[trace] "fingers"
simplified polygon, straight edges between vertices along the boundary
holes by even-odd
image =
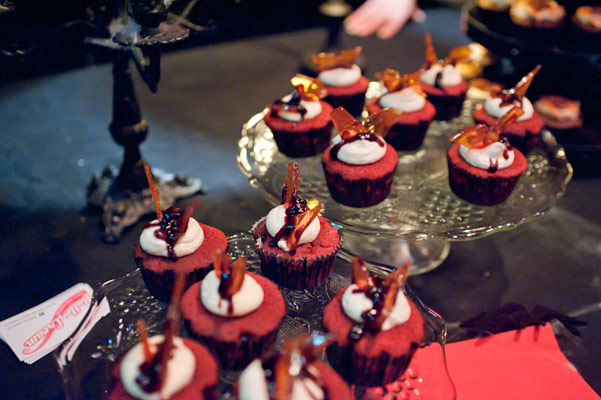
[[[348,34],[358,36],[367,36],[375,34],[382,39],[387,39],[393,36],[406,24],[409,19],[419,22],[425,21],[425,14],[416,4],[416,0],[367,0],[365,3],[347,17],[344,21],[344,28]]]

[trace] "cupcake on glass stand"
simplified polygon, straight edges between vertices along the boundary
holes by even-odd
[[[332,120],[339,134],[334,140],[332,145],[323,153],[322,164],[328,188],[333,199],[342,204],[353,207],[367,207],[375,205],[383,201],[390,192],[393,178],[398,162],[398,156],[394,148],[388,145],[384,138],[397,119],[400,111],[389,108],[372,115],[362,122],[357,120],[343,108],[339,107],[332,112]]]
[[[477,123],[483,123],[489,126],[495,125],[499,119],[509,111],[512,107],[517,107],[523,110],[523,113],[516,122],[508,125],[500,133],[507,138],[512,146],[525,153],[531,150],[539,142],[541,130],[544,124],[542,120],[535,111],[533,105],[525,95],[534,78],[540,69],[541,65],[538,65],[518,82],[515,87],[501,91],[497,94],[485,100],[483,106],[476,109],[474,113],[474,118]]]
[[[498,204],[506,200],[513,191],[520,176],[527,168],[527,161],[524,155],[518,150],[513,148],[506,138],[500,135],[503,130],[525,112],[520,108],[514,106],[507,114],[502,117],[490,128],[482,123],[466,129],[458,133],[450,139],[454,144],[448,149],[447,156],[450,188],[459,197],[473,204],[490,206]]]
[[[426,62],[422,69],[420,77],[420,86],[436,109],[435,120],[450,120],[460,115],[468,86],[466,81],[455,68],[453,64],[454,60],[448,58],[444,60],[438,60],[432,41],[430,34],[426,34],[425,39],[426,53]]]
[[[400,151],[415,150],[421,147],[428,128],[436,113],[436,109],[426,98],[418,82],[420,72],[401,75],[397,70],[387,69],[375,75],[387,89],[387,93],[378,98],[372,99],[367,106],[368,114],[375,114],[386,108],[393,108],[401,112],[385,137],[386,142],[392,145],[395,149]]]
[[[256,248],[261,260],[262,273],[277,284],[288,289],[297,290],[312,289],[324,282],[329,274],[336,255],[342,244],[342,235],[330,225],[326,219],[318,215],[323,206],[319,203],[310,209],[305,199],[300,198],[298,194],[299,172],[299,167],[297,163],[289,163],[285,183],[282,193],[282,204],[271,210],[267,216],[256,222],[252,229],[256,242]]]
[[[424,339],[424,321],[416,305],[404,295],[403,287],[408,275],[410,260],[385,278],[370,275],[363,261],[356,257],[353,261],[352,284],[338,292],[324,310],[323,322],[325,329],[333,335],[334,341],[327,349],[328,358],[333,367],[342,375],[347,382],[364,386],[381,386],[397,380],[406,369],[415,352]]]
[[[361,69],[355,62],[357,58],[361,54],[362,48],[359,46],[352,49],[345,50],[337,53],[320,53],[312,56],[314,64],[319,72],[317,78],[324,83],[328,95],[323,99],[335,108],[342,106],[355,116],[359,116],[363,110],[365,102],[365,96],[369,83],[368,79],[362,76]]]
[[[512,23],[510,27],[513,35],[518,39],[525,42],[536,44],[536,43],[543,44],[548,46],[555,43],[559,40],[561,33],[561,29],[566,14],[563,6],[553,0],[515,0],[511,7],[509,12]]]
[[[321,153],[329,144],[332,131],[332,124],[330,116],[332,109],[331,105],[321,100],[327,93],[322,82],[317,79],[298,74],[292,78],[291,82],[295,89],[293,93],[275,102],[269,107],[264,117],[265,122],[272,132],[279,151],[290,157],[307,157]]]

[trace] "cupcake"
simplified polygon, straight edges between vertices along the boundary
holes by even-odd
[[[306,201],[298,196],[298,189],[299,171],[297,163],[289,163],[286,180],[282,195],[282,204],[271,210],[266,217],[259,220],[252,228],[252,232],[256,240],[256,248],[261,260],[262,274],[266,276],[279,285],[291,289],[298,290],[311,289],[324,282],[330,272],[334,260],[338,251],[342,244],[342,235],[330,225],[328,221],[318,215],[322,207],[321,203],[309,210]]]
[[[376,75],[385,85],[388,92],[382,96],[371,100],[367,107],[369,114],[375,114],[386,108],[392,108],[401,112],[385,137],[386,142],[393,146],[397,150],[417,150],[422,144],[427,130],[436,113],[434,106],[426,98],[416,81],[420,74],[400,75],[396,70],[388,69]]]
[[[481,18],[479,19],[486,24],[490,24],[496,28],[503,28],[510,22],[509,15],[509,10],[514,1],[515,0],[477,0],[476,3],[478,14]]]
[[[226,250],[228,245],[227,239],[224,233],[217,229],[197,222],[192,216],[194,210],[198,203],[198,200],[184,210],[174,207],[161,211],[157,190],[146,164],[145,169],[157,211],[157,218],[146,225],[141,233],[139,242],[134,253],[134,259],[151,294],[161,301],[166,302],[170,299],[175,279],[175,274],[185,274],[185,288],[202,279],[212,268],[212,252],[217,249]]]
[[[510,9],[510,17],[512,22],[511,29],[514,35],[525,42],[533,42],[549,45],[557,42],[560,36],[560,28],[563,24],[565,13],[565,8],[553,0],[516,0]]]
[[[571,20],[573,28],[571,38],[570,37],[571,44],[575,44],[581,48],[588,51],[596,51],[598,52],[601,47],[601,6],[591,7],[593,6],[582,6],[577,8]]]
[[[272,130],[279,151],[290,157],[308,157],[320,153],[328,146],[332,132],[332,125],[330,115],[333,107],[320,99],[326,95],[326,91],[320,81],[298,74],[290,80],[295,88],[293,93],[269,106],[264,118],[265,123]]]
[[[545,125],[556,135],[564,138],[569,135],[574,134],[583,126],[582,116],[580,106],[580,102],[576,100],[572,100],[558,95],[546,95],[538,99],[534,104],[534,109],[543,121]]]
[[[331,339],[315,332],[310,335],[305,335],[286,341],[277,354],[264,360],[260,359],[255,360],[241,373],[236,386],[236,398],[240,400],[264,400],[275,399],[318,400],[324,399],[335,400],[352,400],[353,396],[349,387],[338,374],[324,363],[318,361],[319,355]]]
[[[393,109],[385,109],[376,114],[372,114],[367,121],[362,123],[356,120],[341,107],[333,111],[332,119],[339,133],[334,142],[323,154],[322,163],[328,188],[333,199],[342,204],[353,207],[367,207],[375,205],[383,201],[389,194],[391,187],[394,173],[398,163],[398,155],[392,146],[388,146],[383,137],[398,118],[399,112]]]
[[[138,324],[141,341],[120,358],[112,370],[113,385],[107,396],[108,400],[142,399],[195,400],[213,399],[217,398],[218,370],[217,363],[206,348],[192,340],[176,336],[179,325],[178,303],[181,296],[184,280],[182,274],[177,288],[174,301],[170,304],[165,325],[165,334],[147,338],[145,324],[140,320]]]
[[[513,107],[506,115],[500,118],[492,128],[482,124],[463,130],[450,139],[456,143],[451,146],[447,154],[450,187],[457,196],[471,203],[479,205],[496,205],[506,200],[512,192],[520,176],[527,168],[527,161],[523,154],[517,149],[513,149],[508,140],[500,135],[501,131],[518,118],[524,112],[521,108]]]
[[[263,277],[246,271],[246,262],[243,256],[230,266],[230,257],[220,251],[215,251],[214,268],[202,281],[194,284],[186,291],[182,299],[181,310],[187,329],[191,336],[197,338],[206,344],[219,359],[223,369],[243,369],[254,359],[261,356],[274,344],[280,324],[286,313],[283,297],[275,284]]]
[[[520,107],[524,112],[515,123],[511,124],[504,128],[501,134],[507,138],[512,146],[525,153],[532,149],[538,142],[540,138],[540,132],[543,126],[543,122],[534,110],[533,106],[529,99],[525,97],[526,92],[530,85],[534,77],[540,69],[540,64],[519,81],[516,86],[508,90],[503,90],[496,95],[487,99],[482,107],[476,109],[474,113],[474,118],[477,123],[483,123],[489,126],[492,126],[513,107]]]
[[[323,99],[335,108],[342,106],[348,110],[353,115],[358,116],[362,113],[365,101],[365,96],[369,83],[368,79],[361,75],[361,69],[355,62],[356,58],[361,54],[362,49],[360,46],[337,53],[322,53],[312,56],[315,64],[319,72],[317,78],[324,83],[328,95]]]
[[[469,81],[473,79],[482,77],[486,68],[487,69],[492,68],[499,63],[499,57],[490,52],[489,50],[480,44],[476,42],[457,47],[451,50],[447,58],[450,63],[454,65],[457,72],[465,79]]]
[[[438,60],[429,34],[426,34],[426,62],[422,70],[420,78],[420,85],[422,89],[428,96],[428,100],[433,104],[436,109],[435,120],[448,120],[458,116],[461,112],[462,106],[468,86],[466,81],[457,71],[449,60]]]
[[[355,258],[353,262],[353,275],[352,284],[339,292],[325,308],[323,322],[325,329],[333,335],[334,341],[327,349],[327,356],[332,366],[350,383],[367,386],[382,386],[398,379],[406,369],[413,355],[424,339],[424,321],[418,309],[405,295],[402,288],[408,274],[409,261],[386,278],[371,276],[361,259]]]

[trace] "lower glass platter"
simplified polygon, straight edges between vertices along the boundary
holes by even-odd
[[[92,306],[78,330],[54,353],[64,385],[67,399],[104,399],[112,383],[110,370],[115,361],[140,340],[136,326],[139,319],[144,320],[150,336],[161,333],[167,310],[167,305],[155,299],[147,290],[139,270],[138,268],[123,277],[105,282],[95,288]],[[436,357],[428,364],[432,366],[428,371],[417,371],[410,365],[405,375],[393,384],[399,394],[404,389],[404,398],[435,399],[451,399],[455,397],[453,385],[448,376],[444,359],[444,345],[446,341],[446,325],[440,316],[426,306],[406,287],[406,293],[420,309],[426,323],[426,344],[437,347]],[[339,290],[350,284],[351,265],[337,257],[331,274],[326,282],[313,290],[297,291],[281,289],[287,304],[287,313],[281,325],[276,346],[284,340],[316,330],[322,330],[322,320],[323,308]],[[243,255],[247,258],[248,271],[260,274],[260,260],[255,250],[255,241],[251,235],[246,233],[228,237],[228,252],[234,260]],[[219,394],[220,399],[232,399],[232,388],[238,374],[232,371],[221,371]],[[108,301],[111,312],[90,329],[85,329],[95,312],[99,309],[102,301]],[[430,370],[438,370],[436,376],[446,376],[444,380],[435,382],[428,378]],[[356,387],[357,398],[368,398],[364,388]],[[179,335],[187,337],[183,328]],[[420,397],[410,397],[417,392]]]
[[[253,186],[259,190],[269,202],[275,205],[281,203],[281,193],[288,163],[295,161],[299,163],[300,171],[299,194],[309,201],[318,201],[324,204],[323,215],[339,228],[357,234],[397,236],[414,241],[438,239],[444,241],[470,239],[517,226],[542,214],[552,206],[563,193],[572,175],[572,168],[566,159],[564,151],[548,131],[543,130],[540,143],[528,155],[528,169],[521,177],[512,195],[502,204],[495,206],[478,206],[468,203],[454,195],[449,187],[446,152],[450,145],[449,138],[459,131],[474,124],[472,113],[473,107],[470,101],[465,101],[461,116],[451,121],[434,121],[430,126],[422,148],[412,152],[399,152],[399,163],[394,176],[391,192],[387,199],[376,206],[365,208],[352,208],[338,203],[330,196],[325,180],[320,156],[291,159],[279,152],[272,133],[263,120],[263,113],[256,114],[244,125],[239,143],[238,165]],[[372,82],[368,91],[367,98],[375,97],[383,90],[380,84]]]

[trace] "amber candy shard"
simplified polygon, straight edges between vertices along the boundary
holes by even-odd
[[[540,64],[527,74],[512,88],[508,90],[504,90],[500,92],[500,97],[503,103],[510,103],[514,101],[514,100],[518,100],[524,97],[534,78],[540,70],[541,66]]]
[[[426,32],[425,39],[425,53],[426,63],[424,69],[426,69],[431,68],[431,67],[439,62],[436,52],[432,43],[432,39],[430,34]]]
[[[371,277],[368,269],[364,261],[358,257],[354,257],[352,263],[352,283],[357,285],[358,288],[362,290],[366,290],[374,285],[373,279]]]
[[[324,206],[320,203],[315,207],[295,216],[296,220],[295,226],[286,240],[287,245],[290,250],[294,250],[298,247],[299,241],[301,237],[304,232],[315,218],[316,218]]]
[[[394,124],[397,118],[401,113],[401,111],[393,108],[386,108],[378,112],[369,116],[366,121],[364,125],[370,133],[374,134],[381,137],[385,137],[390,129]]]
[[[163,215],[160,203],[160,200],[157,188],[154,181],[152,174],[148,165],[145,161],[143,164],[146,177],[152,196],[156,211],[157,220],[160,222],[163,218]]]
[[[490,144],[499,141],[501,132],[508,126],[516,121],[525,112],[519,107],[513,106],[507,113],[497,120],[495,124],[490,128],[484,124],[479,124],[465,129],[459,132],[450,138],[450,141],[456,142],[469,148],[475,148],[488,146]]]
[[[319,71],[323,71],[336,68],[350,68],[354,65],[357,58],[362,52],[362,46],[357,46],[357,47],[349,49],[336,53],[321,53],[312,55],[313,61]]]
[[[445,64],[457,65],[456,64],[469,61],[471,54],[471,49],[467,46],[461,46],[451,50],[451,51],[447,57],[444,61],[444,65]]]
[[[213,252],[214,264],[214,269],[220,281],[219,292],[221,296],[229,299],[240,290],[244,279],[244,275],[246,271],[246,259],[243,255],[232,264],[230,264],[231,258],[228,254],[224,253],[222,249],[218,249]]]
[[[371,115],[362,123],[357,120],[341,106],[332,111],[331,116],[333,122],[336,128],[343,140],[347,140],[359,134],[374,134],[383,138],[386,135],[394,123],[400,112],[399,110],[388,108],[382,110],[377,113]]]
[[[389,92],[399,91],[412,86],[416,86],[416,88],[419,88],[418,82],[420,74],[419,71],[413,73],[407,74],[401,74],[397,71],[389,68],[381,72],[376,73],[376,78],[382,81],[386,87]]]
[[[351,114],[342,107],[338,107],[332,111],[330,115],[335,127],[343,139],[347,139],[355,136],[361,133],[367,133],[367,131],[360,122],[355,119]]]
[[[318,79],[307,76],[300,74],[296,74],[291,80],[292,85],[294,86],[299,93],[302,99],[313,101],[317,101],[327,96],[327,91],[324,86],[323,82]]]
[[[288,163],[286,178],[283,190],[282,191],[282,203],[286,208],[293,204],[297,196],[297,192],[299,183],[299,166],[297,162]]]

